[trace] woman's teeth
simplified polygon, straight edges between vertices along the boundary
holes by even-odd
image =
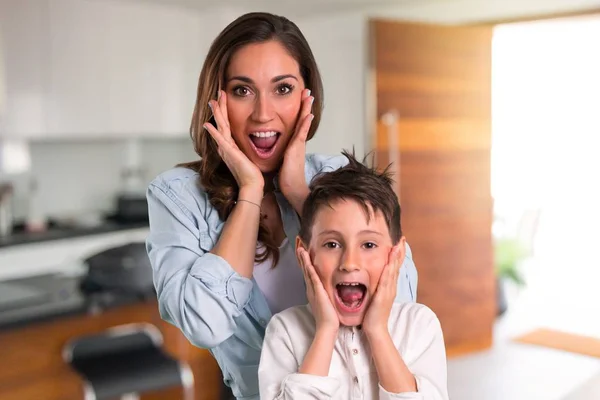
[[[269,131],[267,132],[252,132],[251,135],[258,138],[265,138],[272,137],[277,135],[277,132],[273,131]]]

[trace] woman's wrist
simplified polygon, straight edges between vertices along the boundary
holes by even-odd
[[[282,187],[282,192],[285,197],[299,215],[301,215],[302,211],[303,205],[310,192],[307,184],[303,184],[292,190],[293,189],[284,190]]]
[[[238,201],[243,200],[256,204],[261,205],[262,201],[264,195],[262,186],[254,185],[256,186],[244,186],[240,188],[237,199]]]

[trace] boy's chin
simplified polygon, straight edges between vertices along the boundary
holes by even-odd
[[[352,327],[356,327],[362,325],[363,320],[364,316],[362,312],[361,312],[356,315],[351,315],[345,314],[343,315],[338,313],[339,320],[341,326]]]

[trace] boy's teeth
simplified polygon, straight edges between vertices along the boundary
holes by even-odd
[[[257,137],[265,138],[274,136],[278,133],[274,131],[270,131],[268,132],[252,132],[251,135]]]

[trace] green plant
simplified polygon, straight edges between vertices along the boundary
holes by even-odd
[[[520,262],[529,255],[529,251],[517,240],[513,238],[500,238],[495,241],[494,252],[496,275],[500,278],[506,279],[512,281],[518,286],[524,286],[525,282],[524,278],[519,268]]]

